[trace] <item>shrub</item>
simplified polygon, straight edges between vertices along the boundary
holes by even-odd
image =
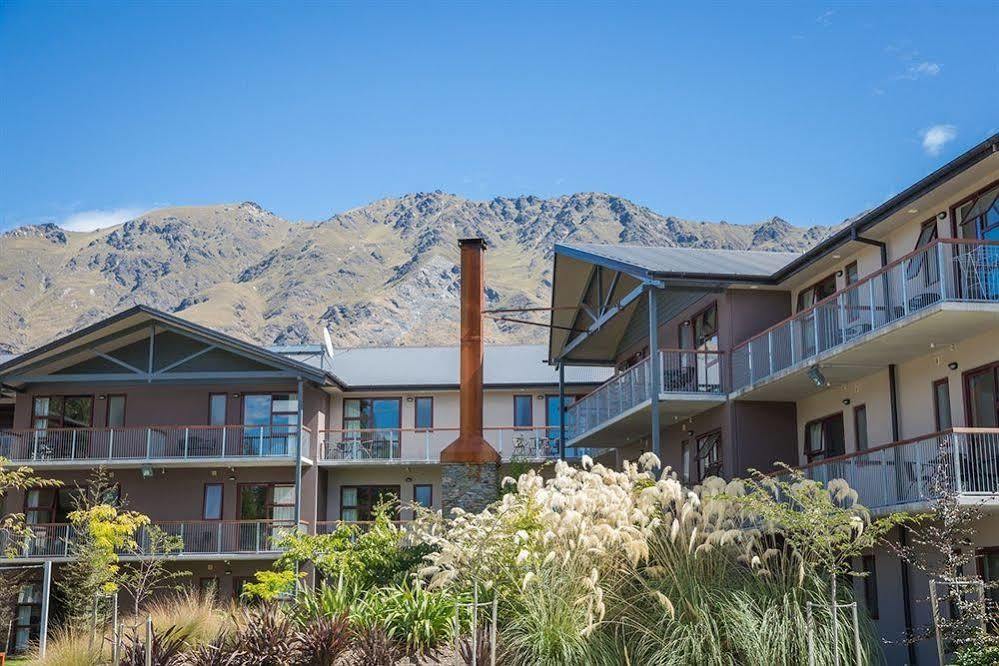
[[[349,622],[346,617],[322,617],[314,619],[300,627],[296,635],[298,653],[298,659],[295,663],[304,666],[330,666],[346,653],[350,646],[352,636]]]
[[[190,588],[185,589],[166,597],[156,598],[144,609],[144,614],[131,620],[135,625],[143,622],[146,615],[152,617],[154,627],[175,627],[179,635],[190,649],[213,640],[221,633],[232,626],[225,610],[220,607],[213,593],[196,591]]]
[[[182,658],[187,646],[184,641],[181,630],[176,627],[172,626],[162,631],[154,631],[152,636],[151,657],[153,666],[175,666]],[[144,666],[146,662],[146,640],[144,629],[140,627],[138,631],[130,634],[125,637],[120,655],[120,663],[124,666]]]
[[[404,646],[393,640],[383,628],[376,626],[371,626],[355,630],[352,648],[352,665],[357,666],[393,666],[407,655]]]
[[[969,645],[960,649],[955,657],[954,666],[996,666],[999,662],[999,639],[989,636],[985,636],[979,644],[973,645]]]
[[[353,611],[352,620],[360,627],[379,627],[384,629],[389,638],[404,646],[408,653],[414,655],[430,654],[454,638],[454,622],[456,614],[456,598],[447,592],[427,590],[423,584],[416,582],[378,588],[368,592]]]

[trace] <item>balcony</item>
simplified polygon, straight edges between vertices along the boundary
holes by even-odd
[[[441,451],[458,437],[459,428],[416,429],[324,430],[319,432],[320,464],[328,466],[362,466],[438,464]],[[515,460],[539,463],[559,458],[559,427],[519,428],[509,427],[483,428],[483,437],[499,452],[504,463]],[[585,454],[595,456],[601,452],[593,449],[570,449],[565,452],[568,459],[578,458]]]
[[[235,559],[252,559],[280,554],[278,543],[294,529],[294,523],[290,521],[260,520],[237,521],[170,521],[152,523],[168,534],[180,537],[183,542],[183,549],[175,555],[177,559],[212,559],[215,555]],[[39,561],[45,559],[66,560],[70,558],[70,547],[74,531],[71,524],[29,524],[31,535],[27,537],[0,534],[0,559]],[[122,559],[134,559],[147,552],[149,541],[147,528],[141,528],[136,538],[140,554],[122,553]]]
[[[962,504],[980,504],[984,507],[999,507],[999,429],[954,429],[882,446],[853,454],[813,463],[800,469],[807,478],[826,483],[833,479],[843,479],[858,493],[860,502],[874,513],[881,514],[896,511],[923,511],[940,497],[941,492],[954,493]]]
[[[568,408],[566,417],[567,431],[566,435],[569,445],[622,447],[639,437],[648,436],[652,393],[658,392],[660,414],[664,424],[699,413],[723,403],[726,398],[726,356],[720,351],[664,349],[659,352],[660,375],[653,379],[651,359],[647,358],[615,376]]]
[[[294,464],[297,446],[297,427],[280,426],[186,426],[185,425],[111,428],[0,430],[0,456],[15,464],[28,464],[40,468],[67,468],[100,465],[124,467],[157,464],[202,466],[220,464],[260,465]],[[309,451],[309,432],[303,428],[302,454]]]
[[[900,259],[741,344],[732,351],[732,398],[745,397],[757,400],[793,400],[823,388],[828,381],[840,383],[855,380],[877,369],[929,353],[930,344],[949,345],[994,329],[999,307],[999,242],[938,240]],[[808,375],[812,366],[819,366],[820,374]]]

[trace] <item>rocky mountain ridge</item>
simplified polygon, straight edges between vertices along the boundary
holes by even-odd
[[[458,317],[457,238],[480,235],[488,242],[487,267],[488,298],[493,306],[545,306],[549,301],[552,251],[556,242],[623,243],[712,248],[803,251],[830,233],[834,227],[799,228],[778,217],[751,225],[686,220],[657,213],[620,197],[599,193],[581,193],[545,199],[529,196],[474,201],[438,191],[383,199],[315,222],[289,222],[253,203],[168,208],[152,211],[118,226],[87,233],[66,231],[50,224],[19,227],[0,236],[0,352],[22,352],[133,305],[146,304],[260,344],[291,344],[319,340],[321,326],[330,326],[336,345],[454,344]],[[490,342],[541,341],[544,329],[506,325],[488,330]]]

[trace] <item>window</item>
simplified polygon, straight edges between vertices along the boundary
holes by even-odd
[[[30,582],[21,585],[16,600],[15,616],[13,620],[13,646],[15,652],[24,652],[29,649],[31,641],[37,639],[41,620],[42,586],[41,582]]]
[[[721,431],[717,430],[697,437],[697,482],[702,481],[709,476],[721,476],[722,470]]]
[[[957,210],[957,217],[959,224],[958,234],[961,238],[987,240],[999,240],[999,187],[992,188],[964,204]]]
[[[75,501],[74,496],[78,491],[74,488],[34,488],[26,491],[24,499],[24,505],[25,523],[30,524],[38,524],[61,523],[69,522],[68,515],[75,510]]]
[[[383,502],[398,502],[400,495],[400,486],[387,486],[341,486],[341,520],[348,521],[371,521],[374,517],[374,508]]]
[[[431,484],[417,484],[413,486],[413,500],[414,504],[427,508],[432,508],[433,502],[433,489]]]
[[[859,405],[854,408],[854,423],[855,445],[857,451],[864,451],[869,448],[868,429],[866,405]]]
[[[686,483],[692,482],[691,471],[691,461],[690,440],[683,440],[681,447],[681,468],[682,480]]]
[[[972,370],[966,374],[965,385],[965,397],[968,413],[968,423],[969,427],[992,428],[999,426],[999,394],[997,390],[999,386],[999,362],[988,366]]]
[[[428,430],[433,428],[433,397],[416,397],[414,408],[414,420],[415,428],[419,430]]]
[[[935,284],[939,279],[939,269],[936,259],[927,252],[920,252],[906,262],[906,280],[914,280],[922,273],[925,279],[925,285]],[[925,247],[938,238],[938,232],[935,218],[923,223],[913,251],[917,251]]]
[[[107,395],[107,420],[106,424],[108,428],[121,427],[125,426],[125,407],[126,399],[125,395]]]
[[[935,428],[937,432],[950,429],[952,426],[952,421],[950,405],[949,382],[948,378],[944,378],[933,382],[932,388],[934,404]]]
[[[401,398],[350,398],[343,401],[343,418],[344,440],[363,449],[363,456],[380,459],[398,458],[400,454]]]
[[[672,390],[713,391],[720,387],[721,373],[720,357],[713,353],[683,354],[680,359],[681,368],[666,372],[666,385]],[[718,333],[718,308],[716,302],[712,302],[709,306],[688,320],[680,324],[678,332],[678,341],[681,349],[694,349],[702,352],[715,352],[719,350]]]
[[[513,399],[514,401],[514,427],[519,428],[529,428],[533,427],[533,409],[532,396],[528,395],[515,395]]]
[[[980,550],[977,560],[979,577],[988,585],[992,585],[986,591],[986,596],[995,604],[999,604],[999,548],[991,547]]]
[[[294,450],[298,436],[299,405],[297,395],[289,393],[277,394],[245,394],[243,405],[243,418],[244,430],[243,453],[247,455],[287,455]]]
[[[842,412],[808,422],[805,427],[805,452],[809,462],[820,460],[844,454],[845,450],[843,418]]]
[[[858,289],[851,289],[846,292],[846,316],[848,321],[854,321],[860,317],[860,295]],[[857,262],[855,261],[847,265],[844,270],[845,283],[846,287],[850,286],[857,283],[859,279],[859,271]]]
[[[239,520],[268,520],[292,522],[294,518],[295,488],[293,484],[259,483],[238,485],[239,503]]]
[[[93,406],[93,396],[36,396],[33,403],[33,418],[34,428],[41,430],[52,428],[88,428],[92,426]]]
[[[865,575],[863,579],[864,597],[866,607],[871,618],[876,620],[879,619],[878,589],[876,566],[876,558],[872,555],[866,555],[862,557],[862,568]]]
[[[798,293],[797,304],[797,311],[801,311],[811,307],[820,301],[832,295],[836,290],[836,280],[835,275],[830,275],[802,290]]]
[[[210,394],[209,403],[209,425],[216,426],[224,426],[227,422],[227,394],[223,393]]]
[[[203,509],[203,514],[202,519],[214,521],[222,519],[223,493],[223,484],[219,483],[211,483],[204,486]]]

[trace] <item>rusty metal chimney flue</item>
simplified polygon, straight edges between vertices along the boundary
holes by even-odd
[[[442,451],[440,459],[442,463],[476,463],[499,462],[500,456],[483,437],[483,372],[484,358],[483,335],[484,285],[484,261],[485,241],[480,238],[459,239],[461,268],[460,285],[461,302],[460,357],[460,429],[458,438]]]

